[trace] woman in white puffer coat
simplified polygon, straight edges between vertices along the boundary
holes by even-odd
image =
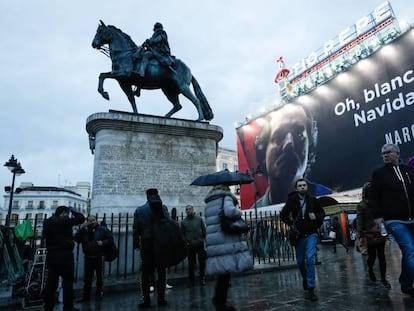
[[[237,199],[230,191],[229,187],[225,185],[217,185],[210,190],[205,199],[206,246],[207,250],[206,274],[217,276],[217,281],[213,298],[213,303],[217,310],[224,310],[228,311],[235,310],[235,308],[227,305],[227,296],[230,285],[230,277],[231,273],[238,273],[249,270],[253,268],[253,261],[244,235],[231,235],[224,233],[221,229],[221,223],[219,214],[222,209],[227,217],[232,218],[242,215],[242,211],[238,208],[238,203]]]

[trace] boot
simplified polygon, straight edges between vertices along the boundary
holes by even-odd
[[[85,294],[85,292],[82,296],[82,298],[77,300],[77,302],[88,302],[90,299],[90,294]]]
[[[225,274],[227,275],[220,275],[217,280],[217,282],[215,288],[214,296],[212,300],[213,304],[215,307],[217,311],[235,311],[236,309],[232,306],[227,305],[227,300],[228,290],[230,286],[230,275]]]
[[[313,302],[318,300],[318,298],[315,294],[314,292],[314,288],[309,288],[307,293],[305,297],[307,299]]]
[[[150,292],[148,290],[144,290],[143,292],[142,290],[142,299],[140,304],[139,305],[140,308],[149,308],[151,307],[151,303]]]
[[[374,268],[370,267],[368,273],[369,271],[369,277],[372,282],[376,282],[377,280],[377,279],[374,272],[373,273],[373,269]]]
[[[165,300],[166,282],[165,280],[158,280],[157,283],[157,302],[158,306],[165,306],[167,305],[167,301]]]
[[[391,286],[389,282],[388,282],[384,277],[381,281],[382,284],[385,288],[390,289],[391,289]]]

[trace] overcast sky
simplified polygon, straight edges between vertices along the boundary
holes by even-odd
[[[0,96],[1,107],[0,158],[3,165],[14,153],[27,173],[16,178],[16,185],[28,180],[39,186],[57,186],[74,185],[78,181],[92,181],[93,157],[90,152],[85,127],[87,117],[93,113],[113,110],[132,111],[129,102],[115,81],[106,79],[105,87],[112,99],[108,102],[96,92],[99,72],[111,71],[111,60],[90,46],[100,19],[123,30],[139,45],[151,35],[154,22],[161,22],[168,35],[172,53],[187,64],[200,84],[215,114],[211,123],[222,127],[225,135],[219,146],[236,149],[235,122],[243,121],[247,115],[257,113],[261,107],[271,108],[278,102],[278,87],[273,81],[278,68],[276,59],[283,55],[287,68],[299,61],[382,4],[381,0],[292,0],[288,1],[272,0],[216,0],[202,1],[188,0],[160,1],[123,0],[117,1],[92,0],[72,1],[19,0],[15,1],[0,1],[0,51],[1,55]],[[144,91],[137,101],[139,113],[163,115],[172,107],[160,90]],[[398,19],[414,23],[414,5],[408,0],[392,0],[391,4]],[[175,117],[194,120],[197,116],[194,106],[186,99],[180,96],[183,108]],[[0,171],[0,186],[11,185],[12,175],[4,166]]]

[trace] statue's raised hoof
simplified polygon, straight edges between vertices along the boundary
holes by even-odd
[[[102,95],[106,100],[109,100],[110,99],[109,96],[108,92],[103,92]]]

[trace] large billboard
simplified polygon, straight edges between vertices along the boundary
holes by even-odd
[[[255,176],[256,183],[241,186],[241,204],[243,209],[253,207],[256,197],[257,207],[284,202],[289,191],[293,190],[291,181],[303,175],[310,181],[312,190],[318,195],[334,192],[342,192],[358,188],[370,179],[372,170],[382,164],[380,149],[384,143],[397,143],[401,149],[401,159],[406,162],[414,153],[414,52],[414,30],[410,30],[394,41],[384,46],[372,55],[358,62],[349,69],[315,90],[245,124],[237,129],[239,171],[248,171]]]

